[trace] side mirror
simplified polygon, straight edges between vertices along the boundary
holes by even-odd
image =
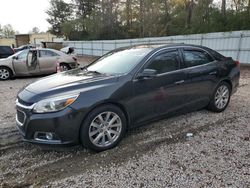
[[[12,59],[17,60],[18,58],[18,56],[13,56]]]
[[[138,74],[137,78],[140,79],[148,78],[152,78],[156,77],[156,73],[157,71],[153,69],[144,69],[143,72]]]

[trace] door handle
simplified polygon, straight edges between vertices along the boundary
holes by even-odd
[[[209,75],[216,75],[217,73],[217,71],[212,71],[214,72],[210,72]]]
[[[178,85],[179,84],[181,84],[185,82],[184,80],[179,80],[181,81],[177,81],[174,83]]]

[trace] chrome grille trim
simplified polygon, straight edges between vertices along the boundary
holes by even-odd
[[[21,114],[22,112],[24,116],[23,122],[20,122],[18,118],[18,114],[16,114],[16,122],[19,126],[23,126],[25,122],[26,118],[26,114],[22,111],[18,110]]]
[[[33,104],[29,106],[24,105],[20,103],[19,102],[17,98],[16,101],[16,106],[20,107],[24,109],[32,110],[36,104],[36,103]]]

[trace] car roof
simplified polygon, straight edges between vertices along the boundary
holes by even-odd
[[[129,46],[119,48],[115,49],[110,53],[124,50],[135,49],[142,49],[149,50],[153,53],[154,52],[162,49],[173,48],[179,48],[184,47],[201,49],[206,51],[207,52],[215,58],[220,60],[221,59],[225,58],[223,55],[217,52],[216,51],[204,46],[191,44],[179,43],[148,43],[144,44],[140,44]],[[109,53],[111,52],[107,52]]]
[[[121,47],[113,50],[110,52],[115,52],[124,50],[135,49],[147,49],[151,51],[155,51],[166,48],[170,48],[177,47],[175,48],[184,47],[199,48],[207,51],[211,51],[212,50],[208,48],[203,46],[190,44],[180,43],[146,43],[144,44],[138,44],[130,46]]]
[[[50,48],[34,48],[29,50],[35,50],[33,51],[37,50],[41,51],[42,50],[47,51],[51,51],[56,53],[61,56],[68,56],[68,54],[66,54],[58,50],[57,50]]]
[[[208,48],[203,46],[190,44],[180,43],[146,43],[144,44],[138,44],[130,46],[129,46],[118,48],[120,50],[125,49],[123,50],[130,49],[138,49],[142,48],[149,49],[158,49],[170,47],[190,47],[201,48],[205,49]]]

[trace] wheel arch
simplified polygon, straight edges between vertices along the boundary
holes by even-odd
[[[80,138],[80,131],[82,127],[83,123],[89,114],[94,110],[99,107],[106,105],[113,105],[119,108],[120,109],[121,109],[124,114],[127,121],[126,131],[127,129],[128,131],[128,127],[129,128],[131,123],[131,119],[129,114],[124,105],[121,104],[117,102],[113,101],[103,101],[97,104],[92,107],[91,108],[86,114],[83,118],[81,122],[80,128],[79,131],[79,140]]]
[[[11,76],[12,77],[14,75],[15,71],[11,68],[5,65],[0,65],[0,68],[5,68],[9,70],[10,70]]]
[[[222,79],[218,84],[218,85],[223,82],[227,82],[225,83],[229,84],[231,90],[232,92],[232,88],[233,86],[231,80],[228,78],[224,78],[226,79]]]

